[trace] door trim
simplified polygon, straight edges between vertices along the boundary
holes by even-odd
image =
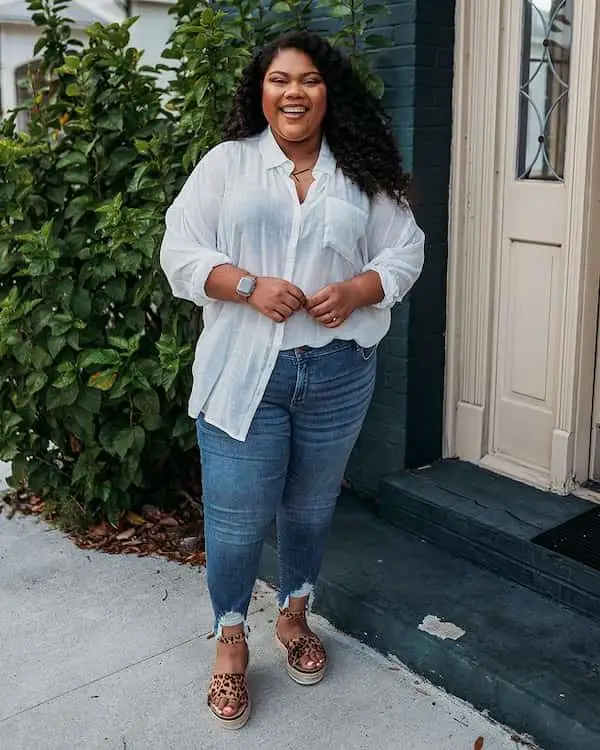
[[[467,0],[457,0],[456,11],[455,69],[453,107],[453,136],[451,162],[448,295],[447,302],[447,355],[446,360],[444,454],[477,461],[482,457],[487,440],[486,411],[489,389],[489,345],[492,284],[492,249],[494,244],[496,188],[495,172],[498,130],[497,97],[488,94],[498,89],[499,55],[498,35],[501,25],[501,3],[496,0],[481,0],[477,5]]]

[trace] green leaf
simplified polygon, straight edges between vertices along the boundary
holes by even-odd
[[[204,26],[209,26],[214,21],[215,17],[215,12],[212,7],[207,7],[203,9],[201,16],[201,21]]]
[[[56,267],[54,260],[46,258],[36,258],[29,264],[29,272],[32,277],[36,277],[47,276],[53,273]]]
[[[139,308],[130,308],[125,315],[125,322],[128,328],[133,331],[140,331],[144,329],[146,320],[145,319],[145,313],[143,309]]]
[[[68,346],[76,351],[80,351],[81,348],[80,343],[80,330],[70,330],[66,335],[66,339]]]
[[[193,425],[193,421],[185,414],[180,414],[176,420],[172,431],[172,435],[175,439],[183,436],[187,434],[192,429]]]
[[[109,173],[112,177],[131,165],[135,161],[137,160],[138,156],[137,152],[132,149],[123,149],[114,152],[111,157],[109,168]]]
[[[85,450],[79,456],[74,467],[72,477],[74,482],[85,481],[93,485],[96,476],[100,473],[104,465],[99,459],[100,449],[96,447]]]
[[[75,286],[74,281],[70,276],[66,277],[60,277],[57,281],[53,289],[56,297],[62,297],[66,301],[72,296]],[[65,314],[59,314],[55,318],[65,321],[70,320],[72,316]]]
[[[128,192],[134,193],[139,191],[143,184],[145,175],[149,171],[150,167],[149,163],[146,162],[137,167],[129,184],[127,188]]]
[[[87,387],[82,389],[79,394],[78,403],[80,407],[93,414],[99,414],[102,406],[102,395],[100,390]]]
[[[161,425],[160,410],[160,400],[155,390],[148,390],[146,391],[139,391],[134,394],[133,400],[134,406],[141,412],[143,423],[145,428],[150,431],[158,429]]]
[[[15,413],[7,412],[2,413],[2,421],[0,424],[3,430],[3,432],[7,433],[22,423],[23,419],[19,414]]]
[[[70,314],[58,313],[54,315],[50,325],[52,332],[55,337],[62,336],[73,327],[73,319]]]
[[[92,195],[83,195],[85,196],[80,196],[69,202],[64,214],[65,219],[72,219],[75,225],[84,215],[93,201]]]
[[[31,359],[32,364],[37,370],[41,370],[49,366],[52,362],[52,358],[49,353],[40,346],[35,346],[32,352]]]
[[[146,435],[145,430],[140,426],[138,425],[133,428],[134,436],[134,442],[133,447],[135,452],[139,455],[141,454],[144,448],[146,439]]]
[[[75,436],[85,443],[88,443],[94,440],[94,417],[92,413],[83,409],[76,403],[70,408],[69,415],[69,422],[71,430]]]
[[[118,352],[112,349],[99,349],[85,352],[79,359],[79,368],[86,369],[95,366],[106,366],[104,365],[119,366],[121,363],[121,357]],[[97,385],[93,387],[98,387]]]
[[[152,235],[144,235],[136,240],[135,246],[142,254],[151,259],[154,255],[157,248],[156,244],[155,239]]]
[[[56,378],[52,384],[53,387],[57,389],[65,389],[70,387],[76,382],[77,378],[77,373],[74,371],[67,371],[61,373],[58,378]]]
[[[62,156],[61,156],[57,163],[57,167],[60,169],[65,169],[72,166],[87,166],[87,159],[85,155],[78,151],[69,151]]]
[[[20,365],[27,366],[31,363],[33,351],[33,347],[30,341],[23,341],[13,346],[11,352]]]
[[[76,184],[87,185],[90,180],[90,174],[88,170],[83,168],[73,168],[75,169],[70,169],[65,172],[63,178],[66,183],[72,184]]]
[[[134,430],[131,428],[126,428],[118,432],[112,442],[112,448],[122,460],[134,444],[135,438]]]
[[[58,409],[67,406],[71,406],[77,399],[79,392],[79,384],[75,381],[65,388],[49,388],[46,392],[46,407],[51,410]]]
[[[369,87],[372,93],[376,98],[381,99],[383,96],[385,88],[384,82],[379,78],[373,78],[369,83]]]
[[[109,298],[114,302],[120,302],[124,300],[127,292],[127,286],[124,277],[119,277],[108,282],[105,287],[105,291]]]
[[[89,318],[91,311],[91,296],[88,290],[80,287],[74,292],[72,300],[72,309],[75,316],[82,320],[86,320]]]
[[[111,131],[123,131],[123,113],[118,109],[107,114],[99,119],[97,125],[101,129]]]
[[[10,484],[13,488],[17,488],[21,485],[26,483],[28,471],[28,462],[26,457],[22,455],[16,455],[12,462]]]
[[[51,306],[47,305],[44,305],[37,308],[33,313],[31,317],[32,323],[32,328],[35,333],[39,333],[45,326],[49,325],[53,317],[53,312]]]
[[[64,67],[72,71],[77,71],[80,66],[81,60],[80,56],[76,55],[65,55],[64,60]]]
[[[34,57],[35,57],[40,53],[42,49],[47,46],[48,41],[45,37],[41,36],[36,42],[34,46],[33,53]]]
[[[329,14],[334,18],[342,19],[352,15],[352,9],[345,5],[341,4],[337,4],[330,7]]]
[[[46,192],[48,199],[60,206],[63,206],[66,196],[68,189],[66,185],[61,185],[61,186],[49,188]]]
[[[4,444],[0,444],[0,461],[7,462],[11,462],[19,455],[19,450],[15,442],[11,441]]]
[[[119,336],[109,335],[107,338],[108,342],[114,347],[122,351],[128,351],[130,347],[130,343],[128,339]]]
[[[103,370],[91,376],[88,381],[88,386],[103,391],[109,391],[114,385],[118,376],[117,372],[110,370]]]
[[[33,395],[42,389],[45,385],[48,379],[47,374],[40,372],[36,372],[29,375],[26,380],[26,386],[27,392],[31,395]]]
[[[66,344],[66,339],[64,335],[60,335],[58,336],[53,336],[49,337],[47,344],[47,348],[50,355],[52,359],[56,359],[57,355],[62,351]]]

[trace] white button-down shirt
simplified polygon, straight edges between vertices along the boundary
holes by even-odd
[[[191,301],[204,308],[204,328],[196,347],[189,415],[194,418],[203,413],[207,421],[239,440],[244,441],[273,369],[280,350],[301,346],[322,347],[334,339],[354,340],[364,348],[377,344],[390,328],[390,308],[404,297],[420,274],[423,262],[424,237],[407,205],[400,205],[384,195],[370,201],[351,180],[344,176],[324,140],[313,172],[315,180],[301,205],[291,175],[294,168],[268,129],[262,134],[248,139],[220,144],[202,159],[167,212],[165,234],[161,250],[161,263],[175,296]],[[381,303],[357,310],[335,330],[322,326],[301,309],[284,323],[276,323],[245,304],[218,301],[207,296],[204,285],[212,269],[221,264],[234,264],[257,276],[273,276],[291,281],[309,297],[330,283],[344,281],[370,269],[379,273],[385,295]]]

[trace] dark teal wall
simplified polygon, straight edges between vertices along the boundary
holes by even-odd
[[[377,67],[386,84],[385,105],[392,118],[407,170],[413,174],[413,205],[417,220],[427,235],[425,268],[421,277],[407,299],[393,310],[391,330],[379,348],[377,388],[371,409],[350,463],[348,475],[355,488],[376,491],[381,478],[406,468],[423,465],[441,456],[442,446],[444,351],[447,251],[448,199],[452,110],[452,84],[454,29],[454,0],[397,0],[388,4],[391,11],[384,28],[395,44],[377,55]]]

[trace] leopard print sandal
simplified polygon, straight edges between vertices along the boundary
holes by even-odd
[[[287,655],[286,670],[291,679],[302,686],[311,686],[317,684],[324,678],[327,667],[327,655],[321,639],[313,633],[300,635],[292,638],[285,645],[281,640],[276,630],[276,641],[279,646]],[[281,609],[279,615],[288,620],[300,620],[306,617],[305,611],[294,612],[287,609]],[[313,661],[321,661],[321,666],[309,671],[301,665],[306,655],[310,655]]]
[[[248,691],[247,678],[245,673],[238,674],[220,673],[211,677],[207,694],[207,702],[211,715],[224,728],[234,730],[241,729],[247,722],[250,716],[250,701]],[[238,704],[239,708],[238,712],[230,717],[221,715],[216,707],[223,698]],[[230,645],[245,642],[245,633],[237,633],[230,636],[220,636],[219,640],[223,643]]]

